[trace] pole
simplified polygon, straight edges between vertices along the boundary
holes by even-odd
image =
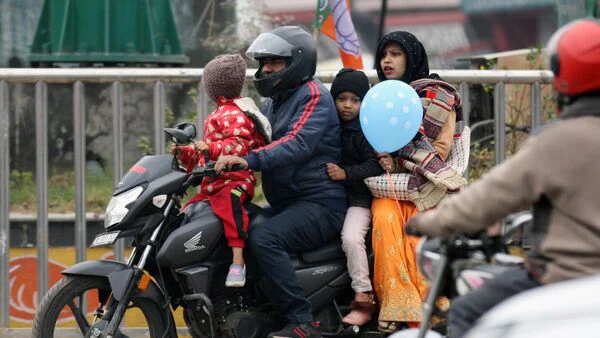
[[[387,0],[382,0],[380,15],[379,22],[378,33],[377,38],[377,42],[381,41],[382,37],[383,39],[383,35],[385,24],[385,19],[387,12]],[[373,59],[377,59],[376,55]],[[376,65],[374,65],[374,68],[376,68]]]

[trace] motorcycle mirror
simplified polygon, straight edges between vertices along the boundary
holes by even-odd
[[[527,211],[513,214],[506,218],[505,222],[503,224],[502,230],[502,234],[506,237],[511,235],[515,233],[518,229],[525,226],[533,220],[533,215],[530,211]]]
[[[195,139],[197,134],[195,124],[184,122],[186,123],[181,123],[177,124],[170,128],[165,128],[164,131],[170,138],[172,142],[179,146],[186,145],[190,143]]]

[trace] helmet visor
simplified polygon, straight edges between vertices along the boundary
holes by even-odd
[[[266,57],[292,57],[292,50],[294,46],[289,43],[285,40],[277,35],[268,32],[260,34],[250,46],[246,52],[247,57],[255,60]]]

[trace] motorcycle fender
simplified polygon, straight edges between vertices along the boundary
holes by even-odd
[[[108,278],[110,284],[112,293],[116,300],[121,300],[128,284],[133,275],[134,269],[121,262],[106,260],[94,260],[79,263],[64,270],[61,274],[68,276],[96,276]],[[147,286],[144,290],[136,289],[136,296],[151,299],[161,306],[164,304],[164,296],[161,290],[152,278]]]

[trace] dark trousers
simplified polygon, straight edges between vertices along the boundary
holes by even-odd
[[[250,247],[260,267],[267,278],[269,297],[280,314],[287,323],[305,323],[313,320],[311,304],[304,295],[288,253],[293,253],[309,251],[320,247],[340,235],[345,215],[337,212],[332,212],[320,205],[311,202],[299,201],[286,208],[267,221],[255,227],[251,226],[249,230],[249,239]]]
[[[540,286],[539,282],[531,277],[525,268],[516,268],[505,272],[488,282],[482,287],[452,301],[450,308],[448,321],[449,337],[454,338],[461,338],[473,327],[478,319],[485,313],[499,303],[508,298],[521,292]]]

